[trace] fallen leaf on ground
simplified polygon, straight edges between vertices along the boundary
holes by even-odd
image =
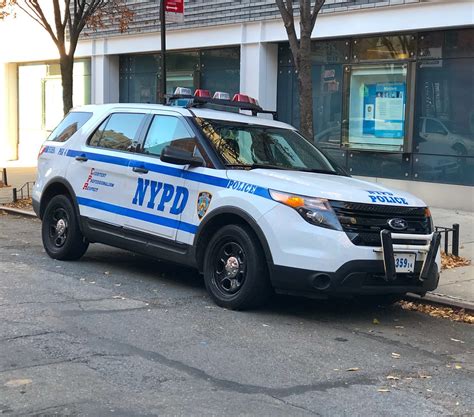
[[[400,380],[400,378],[396,376],[390,375],[385,378],[388,380]]]
[[[474,324],[474,315],[467,312],[463,309],[454,308],[450,307],[442,307],[421,303],[416,302],[400,301],[399,303],[402,309],[412,311],[416,311],[424,313],[434,317],[447,319],[458,322],[462,322],[470,324]]]
[[[32,199],[30,198],[26,199],[20,199],[15,202],[7,203],[3,205],[6,207],[20,209],[27,209],[32,210]]]
[[[402,356],[398,353],[392,352],[391,354],[392,358],[394,358],[398,359]]]
[[[457,256],[446,254],[443,251],[441,254],[441,268],[442,270],[446,269],[450,269],[463,266],[467,266],[470,265],[471,261],[465,258]]]
[[[354,368],[349,368],[345,371],[354,372],[352,371],[357,371],[361,370],[357,367],[352,367]]]
[[[455,364],[454,368],[455,366],[455,369],[462,369],[462,366],[458,364]]]
[[[377,325],[380,324],[380,321],[376,318],[373,319],[373,324]]]
[[[30,384],[32,383],[32,380],[30,379],[14,379],[16,380],[11,380],[5,383],[5,386],[10,387],[17,387]]]

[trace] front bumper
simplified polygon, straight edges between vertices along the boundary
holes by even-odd
[[[413,293],[422,295],[437,288],[439,280],[439,266],[437,262],[440,240],[440,234],[436,232],[429,235],[416,235],[416,239],[425,241],[426,245],[414,245],[392,244],[392,238],[398,241],[404,239],[408,240],[413,239],[413,235],[392,234],[388,231],[381,231],[382,247],[372,249],[383,254],[383,260],[352,260],[344,264],[334,272],[308,270],[284,266],[271,265],[272,284],[277,292],[295,294],[321,298],[332,296],[399,294]],[[394,252],[399,253],[413,253],[424,254],[424,260],[416,262],[412,273],[395,273]]]

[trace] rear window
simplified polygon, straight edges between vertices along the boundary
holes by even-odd
[[[78,130],[92,117],[92,113],[88,112],[70,112],[62,121],[52,132],[49,136],[47,140],[57,142],[65,142]]]

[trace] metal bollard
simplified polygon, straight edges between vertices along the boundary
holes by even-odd
[[[444,251],[447,256],[449,252],[449,234],[447,229],[445,230],[444,231]]]
[[[13,194],[13,202],[17,202],[18,198],[17,192],[17,188],[13,188],[12,192]]]
[[[453,233],[452,250],[452,254],[455,256],[459,256],[459,231],[460,227],[459,224],[453,224]]]
[[[7,172],[6,168],[3,168],[3,172],[2,174],[4,186],[8,186]]]

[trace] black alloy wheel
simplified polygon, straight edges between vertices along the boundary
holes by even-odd
[[[87,249],[89,244],[82,234],[79,225],[76,213],[71,201],[66,195],[57,195],[52,198],[47,205],[42,221],[42,237],[43,245],[48,255],[54,259],[63,260],[76,260],[83,256]]]
[[[207,247],[204,259],[204,278],[207,290],[215,302],[220,306],[231,309],[242,310],[260,307],[267,299],[272,291],[268,274],[266,259],[260,243],[253,231],[247,225],[236,225],[232,224],[223,227],[217,231],[211,239]]]

